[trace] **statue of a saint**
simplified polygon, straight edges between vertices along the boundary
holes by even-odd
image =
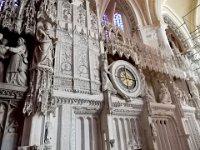
[[[161,103],[166,104],[171,104],[172,102],[169,90],[168,89],[164,83],[161,83],[161,88],[159,94],[159,99]]]
[[[20,37],[17,42],[17,47],[10,47],[9,49],[10,55],[10,61],[7,69],[6,76],[6,83],[8,83],[16,85],[26,86],[27,84],[27,78],[28,62],[27,58],[28,56],[27,47],[26,49],[25,40],[21,37]]]
[[[36,65],[46,67],[52,67],[53,63],[53,45],[56,39],[54,37],[54,30],[52,29],[52,25],[51,23],[46,21],[45,23],[41,22],[39,23],[44,25],[39,26],[36,32],[36,37],[38,42],[38,46],[36,48],[34,52],[35,52],[34,57],[34,64],[32,65]]]
[[[186,102],[182,91],[178,88],[174,82],[173,81],[172,87],[173,85],[173,92],[177,100],[180,101],[180,102],[182,105],[186,105]]]

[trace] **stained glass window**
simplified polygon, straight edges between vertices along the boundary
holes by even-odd
[[[103,23],[104,22],[108,22],[108,17],[105,13],[102,18]]]
[[[102,22],[103,22],[107,23],[108,21],[108,17],[105,13],[102,18]],[[107,38],[108,38],[109,34],[107,29],[105,30],[104,31],[104,37]]]
[[[123,24],[122,17],[120,13],[121,12],[115,12],[114,16],[113,20],[114,18],[114,25],[121,28],[123,30],[124,29]]]

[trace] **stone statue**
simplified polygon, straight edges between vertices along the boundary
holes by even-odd
[[[3,133],[3,126],[5,114],[6,109],[4,104],[0,104],[0,139],[2,137]]]
[[[184,100],[182,102],[183,105],[188,105],[189,103],[189,97],[184,90],[183,94],[183,98]]]
[[[6,46],[8,42],[7,40],[3,38],[3,34],[0,33],[0,82],[3,82],[4,76],[4,68],[3,59],[7,58],[6,57],[6,52],[7,52],[9,48]]]
[[[141,84],[142,90],[143,91],[146,85],[145,76],[143,73],[141,68],[139,68],[139,72],[141,80]]]
[[[159,93],[159,97],[160,103],[167,104],[171,104],[172,102],[169,90],[168,89],[164,83],[161,83],[161,88]]]
[[[199,92],[197,87],[196,86],[194,81],[190,80],[189,82],[189,86],[190,92],[192,96],[192,98],[199,98]]]
[[[192,101],[193,105],[199,109],[200,109],[200,101],[198,88],[196,87],[195,83],[192,79],[186,83],[188,83],[188,84],[191,96],[191,99],[193,102]]]
[[[101,70],[102,82],[102,89],[103,93],[105,91],[110,91],[115,94],[116,94],[116,91],[113,86],[108,76],[108,74],[110,74],[109,70],[108,70],[110,66],[108,66],[107,55],[107,53],[105,53],[101,55],[101,59],[102,65],[101,69],[102,71]]]
[[[44,67],[52,67],[53,63],[53,44],[55,43],[56,39],[55,37],[54,39],[54,30],[52,30],[52,24],[50,22],[46,21],[42,22],[42,21],[38,23],[38,27],[36,33],[36,37],[38,42],[38,46],[36,48],[34,52],[35,52],[34,57],[35,57],[33,62],[35,63],[32,65],[36,65]]]
[[[155,99],[154,95],[152,91],[153,90],[150,90],[148,86],[145,86],[145,91],[144,89],[145,93],[145,96],[146,100],[150,102],[154,102],[155,103],[156,102]]]
[[[150,122],[151,133],[154,141],[155,141],[158,135],[157,132],[157,130],[153,122],[151,124]]]
[[[8,83],[16,85],[26,86],[27,84],[27,78],[28,62],[27,58],[28,56],[27,47],[26,49],[25,40],[21,37],[20,37],[17,42],[17,47],[10,47],[9,49],[10,55],[10,61],[7,69],[6,76],[6,83]]]
[[[53,130],[52,132],[53,128],[52,123],[49,121],[47,121],[45,127],[45,135],[44,142],[47,144],[51,143],[53,135],[52,134]]]
[[[177,100],[181,102],[182,105],[185,105],[186,103],[184,98],[183,95],[182,91],[176,86],[175,82],[172,83],[173,88],[173,92]]]

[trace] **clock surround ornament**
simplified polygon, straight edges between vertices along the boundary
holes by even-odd
[[[143,90],[143,85],[142,78],[140,74],[136,68],[133,65],[126,61],[122,60],[119,60],[112,63],[110,69],[111,75],[110,73],[110,78],[112,82],[114,87],[123,98],[130,101],[131,98],[135,98],[141,95]]]

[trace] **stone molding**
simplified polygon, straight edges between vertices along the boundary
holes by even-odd
[[[19,99],[23,98],[24,95],[27,90],[27,87],[18,86],[5,83],[0,83],[0,97],[11,98]]]

